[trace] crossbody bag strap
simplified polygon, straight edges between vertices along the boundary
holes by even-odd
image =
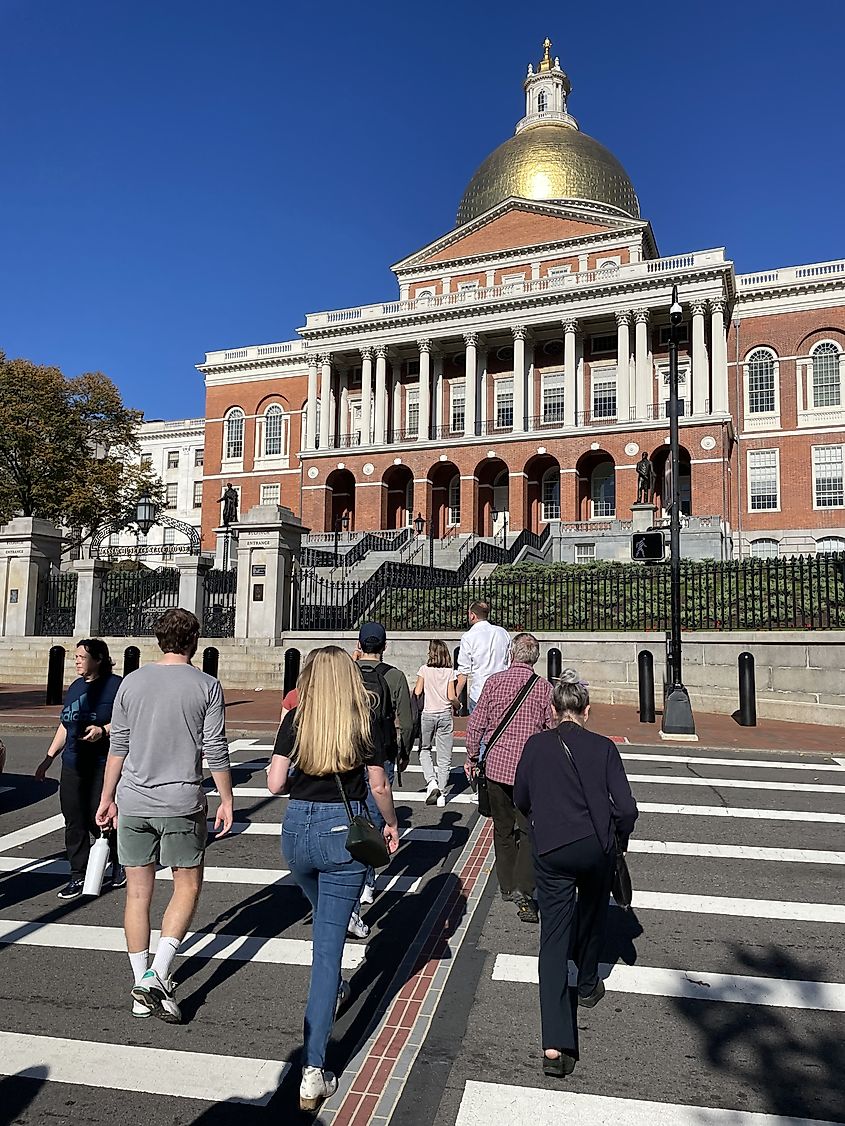
[[[350,821],[352,821],[355,815],[354,815],[348,798],[346,794],[339,774],[335,772],[334,776],[343,803]]]
[[[577,779],[582,791],[582,795],[595,833],[600,844],[603,848],[602,839],[597,828],[578,768],[570,749],[560,734],[558,728],[557,736],[561,746],[565,753],[575,773]]]
[[[540,677],[536,673],[531,675],[513,701],[497,727],[485,745],[485,755],[501,737],[510,725],[522,705]]]

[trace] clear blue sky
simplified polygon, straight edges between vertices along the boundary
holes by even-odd
[[[0,348],[67,371],[104,370],[148,417],[176,418],[203,414],[203,386],[193,365],[213,348],[290,339],[306,312],[391,298],[397,290],[388,265],[451,228],[463,189],[479,162],[510,134],[522,111],[521,81],[547,33],[574,85],[569,105],[584,130],[609,147],[627,168],[663,254],[725,245],[740,271],[845,256],[842,45],[845,21],[841,3],[659,2],[525,6],[504,0],[303,4],[279,0],[0,0],[3,104],[0,110]]]

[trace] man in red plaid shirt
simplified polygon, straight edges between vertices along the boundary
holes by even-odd
[[[534,675],[533,668],[539,658],[539,643],[530,633],[520,633],[512,641],[510,668],[489,677],[467,724],[465,770],[470,781],[474,777],[480,757],[484,758],[492,818],[494,823],[494,845],[497,876],[503,900],[517,903],[519,919],[537,924],[538,916],[533,897],[534,876],[528,820],[513,804],[513,787],[516,770],[526,742],[530,736],[559,725],[552,703],[552,687],[546,679],[538,677],[506,729],[486,754],[483,749],[530,678]]]

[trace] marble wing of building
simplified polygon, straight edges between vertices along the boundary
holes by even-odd
[[[583,131],[568,109],[572,84],[546,41],[542,60],[524,78],[525,112],[513,135],[482,162],[460,199],[456,227],[393,265],[399,295],[383,303],[308,314],[295,340],[209,352],[200,368],[206,383],[204,546],[212,550],[220,521],[218,498],[227,481],[238,490],[242,512],[258,504],[286,504],[316,533],[403,528],[420,513],[428,533],[489,535],[555,525],[576,560],[609,557],[602,545],[626,529],[637,494],[636,464],[644,451],[655,465],[657,520],[668,504],[668,314],[671,286],[677,283],[686,315],[680,347],[681,470],[678,493],[691,529],[705,530],[708,554],[764,556],[845,549],[845,406],[845,261],[835,261],[738,275],[723,247],[661,257],[650,222],[642,218],[636,192],[619,159]]]

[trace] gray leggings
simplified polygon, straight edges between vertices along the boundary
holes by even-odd
[[[435,713],[422,712],[421,721],[420,763],[427,784],[435,780],[439,790],[444,793],[448,786],[452,762],[453,740],[453,711],[449,710]],[[433,742],[436,746],[436,768],[431,754]]]

